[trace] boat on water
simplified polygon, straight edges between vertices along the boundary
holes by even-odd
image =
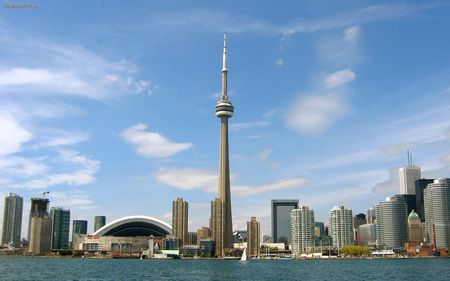
[[[242,262],[247,261],[247,258],[246,249],[244,249],[243,253],[240,260]]]

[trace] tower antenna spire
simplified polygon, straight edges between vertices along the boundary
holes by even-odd
[[[227,64],[226,66],[227,58],[227,53],[226,46],[227,48],[226,44],[227,36],[225,31],[224,34],[224,38],[223,55],[223,66],[222,71],[227,70]]]

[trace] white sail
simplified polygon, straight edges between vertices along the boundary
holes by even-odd
[[[241,261],[246,261],[247,259],[246,250],[245,248],[241,257]]]

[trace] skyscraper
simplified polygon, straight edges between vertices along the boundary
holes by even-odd
[[[412,157],[409,151],[408,152],[408,159],[407,166],[401,167],[399,170],[400,190],[400,194],[404,194],[415,195],[415,181],[421,178],[421,172],[420,167],[414,166],[413,164]]]
[[[44,255],[48,253],[51,249],[52,227],[52,222],[48,215],[48,208],[49,200],[45,198],[32,198],[31,201],[30,219],[29,238],[29,252],[33,255]]]
[[[413,210],[408,216],[408,242],[413,242],[417,243],[424,242],[426,236],[425,233],[425,228],[424,223],[421,222],[419,217],[417,213]]]
[[[359,226],[367,223],[366,216],[365,214],[361,213],[356,215],[353,218],[354,237],[355,245],[359,245],[359,234],[358,232]]]
[[[84,220],[73,220],[72,235],[72,236],[75,234],[87,234],[87,231],[88,221]]]
[[[301,254],[314,247],[314,211],[306,206],[299,206],[298,208],[291,211],[291,234],[292,252],[295,257],[297,257]]]
[[[64,250],[69,249],[69,240],[70,218],[70,210],[65,209],[58,207],[52,207],[50,211],[50,217],[52,221],[52,235],[51,250]]]
[[[32,216],[33,217],[39,217],[48,216],[48,208],[49,200],[45,198],[32,198],[31,201],[31,205],[29,217],[28,228],[27,240],[30,241],[31,229]]]
[[[365,246],[375,246],[376,244],[376,225],[374,224],[368,224],[370,223],[361,225],[357,228],[358,238],[358,245]]]
[[[15,247],[19,246],[20,239],[21,233],[22,222],[23,208],[23,198],[14,193],[10,193],[5,197],[4,214],[3,220],[2,239],[2,246],[11,245]]]
[[[180,241],[180,245],[188,244],[188,203],[181,198],[177,198],[172,205],[172,235]]]
[[[325,226],[323,222],[316,222],[318,221],[314,222],[314,231],[315,237],[320,238],[325,236]]]
[[[433,183],[435,179],[428,179],[422,178],[424,179],[419,179],[415,181],[416,204],[416,209],[415,209],[421,221],[421,222],[425,222],[424,200],[424,192],[425,188],[427,188],[428,184]]]
[[[275,199],[271,201],[271,210],[272,242],[277,243],[285,243],[285,245],[289,244],[291,240],[291,223],[290,225],[291,211],[298,207],[299,199]]]
[[[88,221],[84,220],[73,220],[72,229],[72,249],[78,250],[80,242],[82,241],[87,234]]]
[[[201,240],[210,239],[212,235],[211,234],[211,229],[208,227],[202,227],[197,230],[197,243],[200,247],[200,242]]]
[[[223,240],[223,210],[224,202],[219,198],[217,198],[213,201],[211,201],[211,236],[213,241],[214,239],[215,243],[215,255],[221,257],[219,256],[223,256],[223,251],[224,247]]]
[[[251,217],[251,220],[247,222],[247,232],[248,236],[247,243],[247,255],[250,257],[256,257],[260,256],[260,243],[261,239],[260,232],[260,224],[256,219],[256,217]]]
[[[227,95],[227,58],[226,35],[224,34],[223,60],[222,75],[222,94],[220,99],[216,105],[216,111],[215,115],[221,120],[220,156],[219,167],[218,198],[223,202],[221,218],[222,228],[221,241],[216,241],[216,250],[219,246],[217,245],[221,243],[223,248],[230,248],[233,246],[232,227],[232,217],[231,204],[230,183],[229,156],[228,133],[228,119],[233,116],[234,108]]]
[[[94,219],[94,232],[95,232],[99,229],[103,227],[106,223],[106,217],[104,216],[95,216]]]
[[[450,178],[445,179],[442,178],[434,180],[424,191],[424,199],[425,219],[427,231],[428,241],[432,242],[435,247],[440,249],[450,248]]]
[[[352,210],[348,209],[343,206],[335,206],[330,212],[329,226],[330,228],[330,235],[332,239],[333,246],[340,248],[347,245],[352,245],[354,240],[353,235],[353,221]]]
[[[375,223],[376,215],[375,208],[373,207],[369,207],[371,208],[367,209],[366,217],[368,225],[369,224],[373,224]]]
[[[407,242],[407,207],[403,197],[395,196],[391,196],[376,205],[377,229],[377,247],[381,249],[400,249],[404,247],[405,242]]]

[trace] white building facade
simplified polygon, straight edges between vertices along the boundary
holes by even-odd
[[[348,209],[343,206],[336,206],[330,211],[329,226],[330,230],[330,235],[332,239],[333,247],[340,248],[347,245],[353,245],[354,240],[353,231],[353,221],[352,210]]]
[[[294,257],[298,256],[302,253],[306,252],[314,247],[314,211],[306,206],[299,206],[298,208],[291,211],[291,238],[292,252]]]

